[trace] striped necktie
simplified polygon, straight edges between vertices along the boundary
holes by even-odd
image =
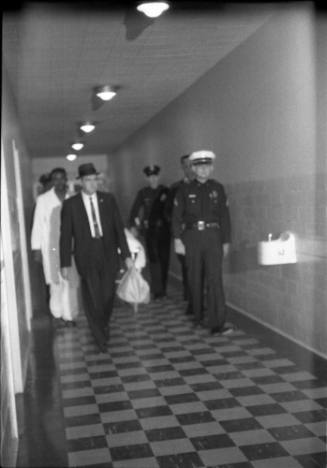
[[[100,231],[96,216],[95,210],[92,198],[90,195],[90,202],[92,218],[92,222],[93,222],[95,238],[100,238]]]

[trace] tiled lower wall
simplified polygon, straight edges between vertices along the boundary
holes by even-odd
[[[259,181],[254,181],[231,184],[225,186],[228,193],[233,227],[233,248],[225,269],[225,284],[228,301],[252,316],[278,329],[284,333],[322,353],[327,353],[327,174],[317,174],[308,176]],[[286,229],[296,234],[298,258],[298,264],[270,266],[257,265],[257,242],[267,239],[268,233],[277,236]]]

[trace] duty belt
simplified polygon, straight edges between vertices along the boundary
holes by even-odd
[[[220,227],[218,222],[206,222],[201,220],[193,223],[186,223],[185,228],[188,229],[196,229],[200,231],[204,230],[208,228],[218,228]]]

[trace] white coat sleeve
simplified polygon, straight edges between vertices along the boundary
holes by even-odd
[[[36,205],[34,213],[33,224],[31,235],[31,249],[34,250],[41,250],[42,241],[43,227],[43,205],[42,201],[39,197],[36,202]]]

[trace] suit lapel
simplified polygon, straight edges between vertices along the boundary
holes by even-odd
[[[102,194],[98,192],[97,191],[97,196],[99,212],[100,220],[102,228],[103,235],[104,235],[105,225],[106,212],[105,211],[105,200]]]
[[[80,219],[82,223],[86,224],[91,235],[91,233],[87,212],[85,207],[83,199],[81,193],[77,195],[77,204],[80,215]]]

